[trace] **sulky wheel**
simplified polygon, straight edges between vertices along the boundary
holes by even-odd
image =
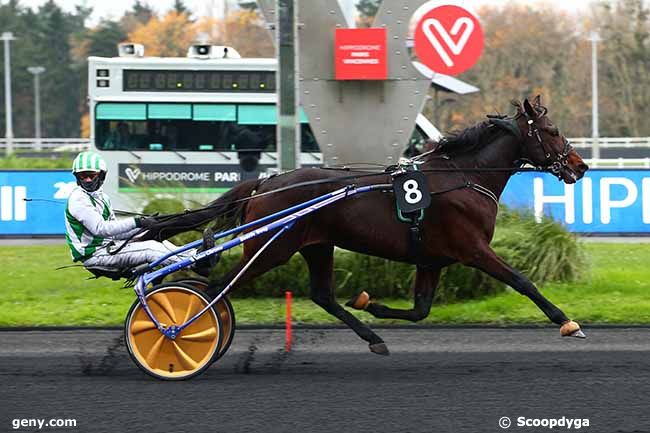
[[[223,337],[220,349],[218,355],[213,361],[213,362],[217,360],[225,354],[229,348],[233,340],[236,322],[235,319],[235,313],[232,305],[228,298],[224,296],[215,306],[220,316],[223,327]],[[204,292],[208,286],[208,280],[205,278],[198,277],[196,278],[179,280],[178,282],[185,284],[188,284]]]
[[[213,307],[203,313],[196,321],[180,332],[174,340],[169,339],[158,330],[140,304],[139,300],[136,300],[127,314],[125,325],[125,340],[129,354],[138,367],[153,377],[164,380],[181,380],[191,378],[203,372],[218,357],[223,337],[223,330],[219,315]],[[179,283],[165,283],[154,287],[146,293],[147,302],[152,313],[163,326],[180,325],[184,323],[209,304],[209,297],[190,285]]]

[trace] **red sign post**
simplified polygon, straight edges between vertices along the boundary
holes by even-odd
[[[414,36],[415,51],[420,61],[435,72],[450,75],[457,75],[469,69],[478,61],[482,52],[484,41],[482,29],[478,20],[473,14],[461,7],[453,5],[443,5],[432,9],[423,15],[416,26]]]
[[[335,29],[335,79],[340,80],[387,80],[387,65],[386,54],[387,34],[385,28],[349,29],[339,29]]]

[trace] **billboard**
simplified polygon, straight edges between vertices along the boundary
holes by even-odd
[[[35,235],[61,235],[65,233],[64,214],[66,201],[76,182],[69,170],[54,170],[52,171],[0,171],[0,235],[26,236]]]
[[[578,233],[609,234],[650,234],[650,170],[629,170],[592,169],[587,172],[584,178],[574,185],[567,185],[548,173],[521,173],[512,177],[502,195],[500,202],[510,207],[531,209],[539,217],[544,214],[550,216],[567,226],[570,231]]]
[[[274,166],[260,164],[251,172],[242,171],[239,165],[227,164],[134,164],[118,164],[118,188],[119,192],[160,191],[174,192],[184,190],[210,192],[224,192],[231,188],[240,181],[266,176],[266,171]]]
[[[626,170],[594,169],[588,171],[584,178],[575,185],[564,184],[550,174],[529,172],[514,175],[507,184],[500,201],[511,208],[529,209],[538,216],[548,215],[565,225],[573,232],[596,234],[650,234],[650,170]],[[43,235],[63,235],[65,230],[63,215],[67,198],[76,184],[74,178],[67,169],[48,171],[0,171],[0,235],[22,236]],[[236,176],[230,175],[231,171],[215,170],[210,172],[209,187],[230,187],[236,183]],[[202,186],[200,178],[185,181],[185,188]],[[144,167],[139,166],[143,173],[149,172]]]

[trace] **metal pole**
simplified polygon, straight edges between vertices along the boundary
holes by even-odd
[[[6,131],[6,138],[7,142],[6,147],[6,155],[9,155],[13,153],[13,139],[12,106],[11,90],[10,55],[10,41],[15,39],[12,32],[5,32],[0,36],[0,40],[4,40],[4,59],[5,81],[5,97]]]
[[[600,37],[597,31],[592,31],[589,39],[592,45],[592,141],[592,152],[591,159],[600,159],[599,136],[599,130],[598,93],[598,88],[597,45],[602,39]]]
[[[34,77],[35,106],[35,137],[38,141],[37,142],[37,150],[40,150],[41,128],[40,121],[41,123],[40,102],[39,74],[35,74]]]
[[[295,169],[299,165],[297,160],[300,136],[297,114],[298,101],[296,87],[296,68],[297,64],[296,57],[296,39],[297,3],[293,0],[277,0],[276,7],[277,15],[276,36],[277,40],[278,58],[277,89],[278,103],[277,143],[279,156],[278,169],[284,171]]]
[[[34,125],[36,145],[35,148],[37,151],[41,151],[41,119],[40,96],[40,82],[39,78],[40,74],[45,71],[45,67],[28,67],[27,70],[34,75],[34,98],[35,104],[34,113]]]

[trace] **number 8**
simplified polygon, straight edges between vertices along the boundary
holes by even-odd
[[[405,198],[406,202],[410,204],[414,204],[420,202],[422,198],[422,192],[418,190],[419,185],[417,181],[412,179],[408,179],[403,185],[403,188],[405,192]]]

